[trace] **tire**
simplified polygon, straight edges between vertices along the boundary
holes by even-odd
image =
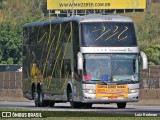
[[[36,87],[32,87],[32,100],[34,100],[35,88]]]
[[[78,102],[72,102],[74,101],[70,102],[71,108],[81,108],[82,107],[82,103]]]
[[[51,103],[50,102],[49,107],[54,107],[55,103]]]
[[[47,100],[43,100],[42,108],[43,107],[54,107],[54,103],[55,104],[53,101]]]
[[[71,108],[81,108],[81,103],[77,102],[74,102],[72,99],[72,91],[70,87],[67,91],[67,96],[69,103],[70,101]]]
[[[37,98],[35,99],[35,103],[36,107],[43,107],[44,105],[43,97],[42,90],[43,89],[39,88],[37,90]]]
[[[120,109],[122,109],[126,107],[126,103],[117,103],[117,107]]]
[[[92,104],[90,103],[82,103],[83,108],[87,108],[88,109],[92,108]]]
[[[52,101],[47,100],[43,100],[43,92],[41,87],[40,86],[37,90],[36,94],[35,92],[36,96],[35,94],[36,97],[34,99],[36,107],[49,107],[47,106],[51,107],[55,107],[54,106],[55,103]]]
[[[47,102],[50,104],[47,106],[51,107],[54,107],[55,103],[52,101]]]

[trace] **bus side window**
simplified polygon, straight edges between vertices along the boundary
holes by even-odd
[[[70,42],[71,40],[70,38],[69,40],[71,29],[71,27],[69,22],[65,23],[63,23],[62,26],[61,38],[64,43]]]
[[[73,36],[73,45],[74,59],[74,72],[78,74],[77,65],[77,54],[80,50],[79,47],[80,49],[79,40],[79,26],[77,22],[73,22],[73,32],[72,30],[73,34],[72,32]]]
[[[56,67],[55,70],[55,77],[58,78],[59,78],[60,65],[60,61],[57,61]]]
[[[64,64],[65,69],[64,67],[65,74],[71,75],[71,60],[67,59],[66,61],[65,59],[65,66]]]

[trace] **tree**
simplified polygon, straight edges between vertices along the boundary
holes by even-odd
[[[46,0],[5,0],[5,7],[2,8],[1,5],[4,1],[0,0],[0,12],[4,14],[2,15],[1,13],[0,18],[0,60],[0,64],[21,64],[22,62],[22,50],[23,32],[23,25],[26,23],[41,20],[39,19],[43,19],[44,16],[43,15],[42,8],[44,8],[44,1]]]
[[[151,46],[145,49],[144,51],[147,55],[149,62],[150,65],[160,65],[160,45],[154,45],[152,46]]]
[[[21,61],[22,49],[22,27],[19,25],[15,25],[10,22],[3,22],[2,24],[1,22],[0,29],[0,56],[1,54],[0,59],[0,63],[3,64],[20,64],[22,60]]]
[[[0,0],[0,9],[3,9],[5,6],[4,2],[2,1],[4,0]]]

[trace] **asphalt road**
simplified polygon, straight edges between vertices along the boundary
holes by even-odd
[[[32,110],[36,110],[51,111],[84,111],[82,112],[86,111],[103,112],[108,113],[106,112],[111,113],[117,113],[117,114],[121,113],[139,115],[141,114],[139,113],[156,114],[158,115],[156,116],[160,116],[160,106],[143,106],[127,105],[128,106],[124,109],[118,109],[116,105],[117,104],[94,104],[92,108],[93,109],[75,109],[71,108],[69,103],[56,103],[54,107],[35,107],[35,105],[33,101],[29,102],[14,102],[4,101],[0,101],[0,109],[3,108],[28,108]]]

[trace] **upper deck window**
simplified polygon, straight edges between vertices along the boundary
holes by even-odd
[[[94,22],[90,23],[91,22],[87,23],[82,23],[81,26],[82,42],[82,46],[114,46],[118,47],[125,46],[137,46],[137,42],[135,34],[134,26],[133,23],[129,22]]]

